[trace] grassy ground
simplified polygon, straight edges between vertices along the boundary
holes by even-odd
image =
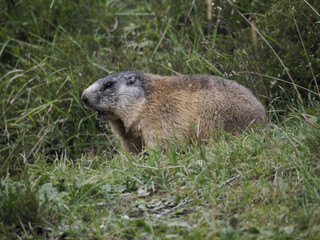
[[[320,198],[319,191],[320,184],[319,173],[319,153],[320,133],[293,118],[290,123],[279,126],[272,124],[265,130],[247,133],[239,137],[226,136],[226,139],[214,140],[205,147],[190,146],[185,153],[180,154],[173,150],[165,155],[151,150],[148,155],[137,157],[116,155],[109,161],[103,153],[98,154],[88,153],[74,160],[62,155],[49,164],[44,157],[39,156],[33,164],[25,164],[25,170],[18,180],[8,177],[2,179],[1,183],[2,231],[4,235],[3,239],[19,237],[24,238],[40,236],[56,239],[193,239],[197,238],[206,239],[216,238],[221,239],[318,239],[320,235],[319,221],[320,213],[319,202]],[[186,204],[171,210],[180,203]]]
[[[296,35],[298,44],[294,49],[308,59],[308,63],[295,66],[294,70],[307,68],[311,77],[307,85],[292,87],[299,77],[279,63],[282,73],[291,76],[274,82],[278,75],[261,78],[257,56],[249,54],[237,40],[230,44],[230,38],[247,38],[244,45],[267,48],[281,46],[282,52],[284,47],[265,33],[265,41],[256,41],[250,25],[246,20],[280,9],[275,1],[268,1],[262,6],[253,1],[245,1],[232,12],[229,1],[221,1],[211,9],[212,19],[207,17],[208,6],[205,1],[143,1],[139,3],[132,1],[55,1],[1,1],[0,6],[0,74],[1,117],[0,122],[0,239],[213,239],[320,239],[320,130],[319,119],[320,111],[316,78],[320,74],[309,61],[320,62],[318,55],[302,44],[308,33],[301,31],[302,38]],[[237,137],[226,134],[205,144],[196,143],[185,147],[183,154],[171,149],[166,154],[149,148],[141,157],[118,153],[119,141],[113,138],[106,126],[97,124],[93,113],[84,109],[79,98],[83,89],[98,79],[111,73],[129,69],[134,69],[161,74],[214,74],[237,80],[251,89],[267,107],[269,124],[266,128],[249,131]],[[306,23],[298,19],[303,15],[318,17],[320,11],[305,1],[299,1],[309,12],[302,12],[296,7],[295,18],[289,17],[295,28]],[[279,54],[284,65],[293,61]],[[226,45],[231,52],[226,52],[220,47]],[[237,8],[244,14],[237,15]],[[314,29],[320,24],[314,23]],[[276,92],[271,86],[277,86]],[[269,74],[275,69],[268,69]]]

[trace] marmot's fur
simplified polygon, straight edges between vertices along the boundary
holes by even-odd
[[[246,88],[233,81],[214,76],[206,75],[174,76],[162,76],[150,74],[140,71],[128,71],[111,75],[97,81],[84,91],[81,98],[86,106],[98,112],[96,119],[104,121],[108,121],[114,133],[120,137],[122,146],[126,151],[140,153],[143,146],[152,147],[159,145],[163,148],[167,148],[169,139],[177,139],[183,141],[197,136],[200,140],[204,140],[220,128],[227,132],[238,133],[242,131],[252,124],[262,124],[266,117],[265,109],[253,94]]]

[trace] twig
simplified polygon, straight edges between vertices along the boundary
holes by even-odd
[[[184,35],[185,27],[187,23],[187,21],[190,16],[190,15],[195,3],[195,0],[193,0],[191,4],[190,8],[187,14],[187,15],[184,20],[184,23],[182,31],[182,37]]]
[[[218,186],[213,190],[212,191],[216,190],[221,187],[227,185],[233,181],[239,178],[240,178],[240,174],[237,175],[227,180]]]
[[[195,3],[195,0],[193,0],[189,10],[185,19],[184,23],[186,24],[187,20],[190,16],[190,15]]]
[[[175,210],[189,203],[194,201],[194,199],[189,199],[189,200],[181,202],[176,206],[172,208],[168,209],[166,209],[161,213],[156,215],[157,218],[161,218],[162,216],[166,215]],[[199,198],[198,196],[197,200]]]
[[[194,201],[195,199],[199,199],[203,197],[204,195],[202,194],[197,197],[198,198],[192,199],[191,199],[184,201],[181,202],[176,206],[172,208],[164,210],[163,212],[156,215],[156,216],[158,219],[164,216],[185,205],[189,203]],[[216,190],[221,187],[229,184],[233,181],[239,178],[240,178],[240,174],[237,175],[227,180],[221,184],[219,185],[211,191],[211,192]]]
[[[118,26],[118,19],[119,18],[115,17],[115,22],[113,28],[114,29],[108,30],[106,31],[109,33],[111,33],[117,30]]]
[[[306,120],[305,121],[306,123],[312,127],[318,130],[320,130],[320,128],[315,126],[316,125],[313,125],[310,121]]]
[[[320,14],[316,11],[316,9],[311,6],[310,3],[309,3],[305,0],[303,1],[317,14],[320,18]]]

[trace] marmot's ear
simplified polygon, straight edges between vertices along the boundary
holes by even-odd
[[[126,76],[125,77],[127,84],[131,85],[132,84],[136,81],[136,77],[135,74],[130,74]]]

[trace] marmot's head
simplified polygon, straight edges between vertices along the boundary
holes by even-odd
[[[146,84],[143,78],[144,72],[140,71],[128,71],[111,75],[97,81],[86,89],[82,94],[81,99],[86,107],[94,110],[98,112],[96,118],[99,120],[106,121],[115,120],[119,119],[122,114],[128,111],[134,110],[136,104],[144,101],[145,97]]]

